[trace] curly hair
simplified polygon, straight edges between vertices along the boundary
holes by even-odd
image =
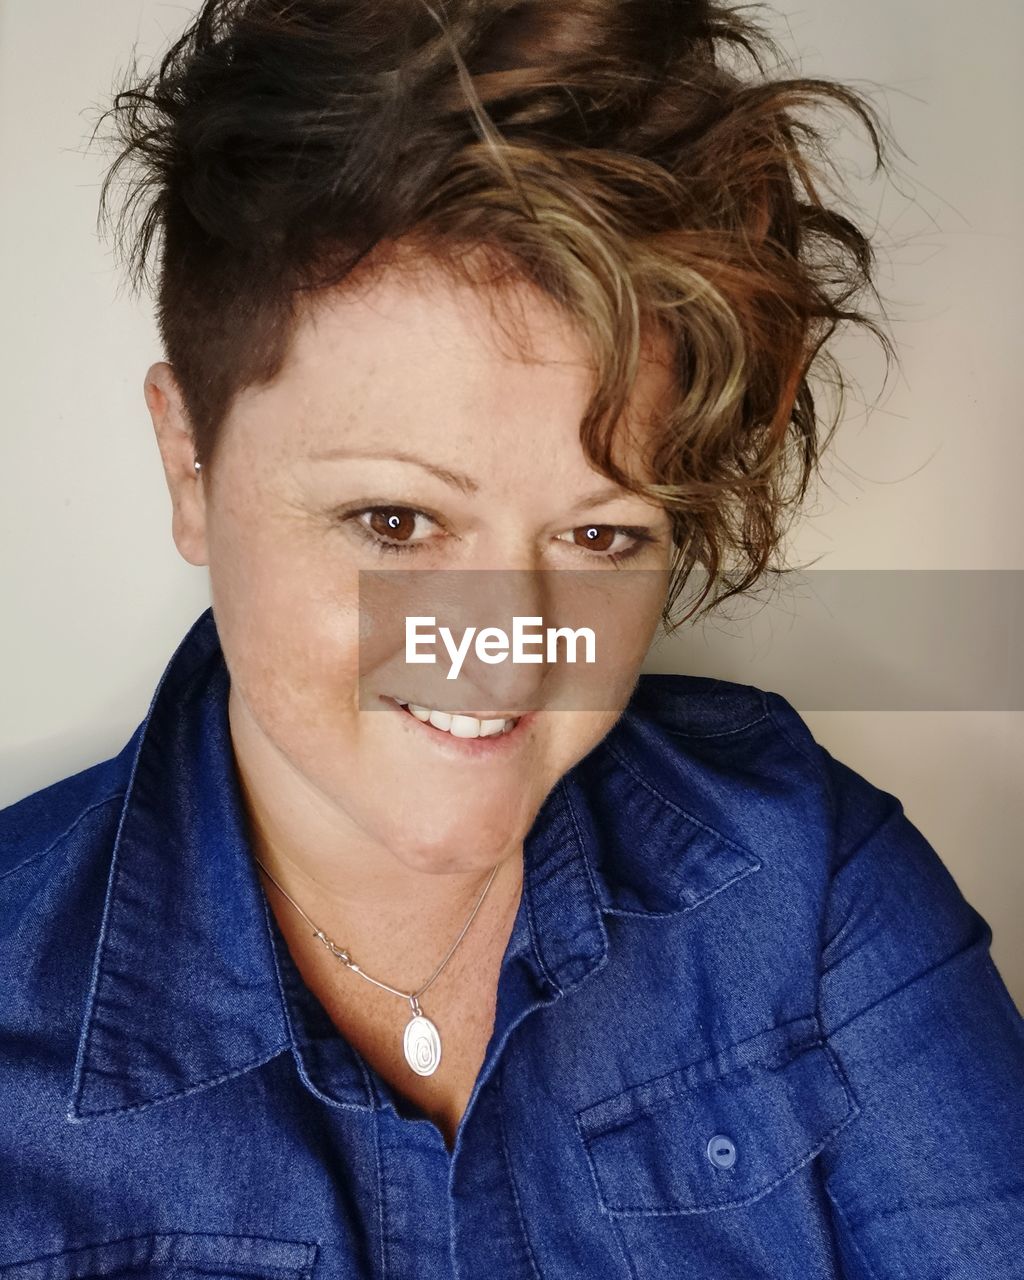
[[[594,469],[666,510],[673,524],[673,556],[663,621],[695,566],[708,576],[692,614],[719,585],[708,610],[772,573],[789,511],[798,506],[841,417],[845,376],[824,345],[841,321],[862,325],[895,355],[884,328],[854,305],[865,290],[877,299],[872,242],[831,196],[826,134],[800,114],[809,108],[844,107],[862,121],[874,150],[875,174],[887,165],[888,132],[866,95],[832,79],[772,75],[766,61],[786,62],[777,42],[749,13],[709,0],[437,0],[438,9],[423,0],[207,0],[149,74],[139,74],[136,54],[92,134],[110,119],[118,152],[102,182],[98,226],[110,228],[133,287],[152,286],[154,246],[159,244],[156,302],[159,333],[182,393],[198,457],[209,471],[221,426],[238,391],[272,381],[284,364],[301,301],[388,269],[426,262],[486,291],[498,291],[503,280],[532,283],[557,303],[587,341],[597,378],[580,425],[581,446]],[[672,356],[672,404],[657,414],[649,481],[626,473],[614,450],[648,333],[666,337]],[[840,393],[832,423],[822,422],[809,381],[825,365]],[[124,195],[116,216],[109,201],[116,181]]]

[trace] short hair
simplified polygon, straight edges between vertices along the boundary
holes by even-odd
[[[766,59],[785,60],[774,38],[748,14],[711,0],[446,0],[268,0],[208,0],[148,74],[139,73],[136,53],[93,132],[109,119],[117,153],[103,180],[99,214],[135,289],[155,283],[158,331],[183,396],[198,459],[212,467],[220,427],[240,389],[270,383],[283,367],[302,300],[422,261],[492,292],[505,280],[531,283],[555,301],[588,342],[597,379],[579,430],[584,453],[595,469],[671,514],[674,558],[663,620],[695,566],[708,574],[700,605],[717,583],[724,587],[708,608],[778,572],[772,561],[840,418],[845,378],[825,344],[841,321],[862,325],[895,355],[882,326],[851,304],[874,287],[875,247],[846,211],[826,201],[827,134],[799,114],[806,108],[845,107],[865,125],[878,171],[886,166],[886,126],[865,94],[833,79],[770,75]],[[648,481],[621,470],[613,449],[646,338],[652,332],[669,339],[674,377],[672,403],[658,415]],[[840,395],[832,424],[823,423],[808,379],[826,366]],[[116,179],[123,197],[116,216],[110,206]]]

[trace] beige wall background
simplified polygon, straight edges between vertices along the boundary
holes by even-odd
[[[92,116],[136,40],[142,53],[158,53],[181,30],[196,5],[117,0],[87,6],[69,0],[0,0],[0,356],[2,367],[0,550],[4,611],[0,642],[0,806],[118,751],[144,714],[157,679],[184,629],[209,602],[206,574],[179,559],[170,535],[170,505],[142,395],[143,372],[160,353],[147,301],[128,297],[94,225],[103,157],[84,148]],[[903,363],[883,388],[884,362],[872,343],[848,335],[835,350],[856,382],[826,473],[791,544],[792,562],[829,570],[1023,570],[1024,538],[1020,504],[1024,457],[1020,361],[1024,188],[1018,155],[1024,103],[1019,51],[1024,45],[1024,8],[1010,0],[945,7],[939,22],[931,0],[819,0],[775,5],[773,26],[802,72],[854,80],[884,107],[901,147],[899,186],[867,180],[867,148],[852,126],[840,145],[864,222],[881,234],[880,284]],[[775,628],[771,669],[740,626],[693,633],[647,669],[695,671],[776,689],[795,702],[821,743],[872,781],[897,795],[994,931],[993,954],[1019,1006],[1024,1007],[1024,712],[1019,710],[813,710],[800,705],[798,672],[778,674],[788,635]],[[879,628],[871,659],[908,683],[930,662],[928,644],[893,647]],[[1021,630],[1006,638],[1015,661]]]

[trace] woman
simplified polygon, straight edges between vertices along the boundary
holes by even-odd
[[[166,356],[144,379],[183,558],[209,568],[212,603],[174,652],[145,718],[121,753],[0,813],[0,961],[6,981],[0,1023],[0,1278],[139,1276],[620,1278],[1020,1276],[1024,1053],[1021,1020],[988,953],[991,933],[897,800],[830,756],[778,693],[694,676],[638,676],[648,646],[694,568],[737,595],[764,576],[824,445],[807,373],[830,331],[870,280],[871,248],[855,224],[820,199],[799,106],[831,99],[857,112],[882,158],[877,120],[866,102],[844,86],[726,70],[733,54],[764,56],[772,42],[749,18],[705,2],[398,4],[208,0],[153,74],[124,84],[109,114],[122,147],[109,176],[130,175],[118,239],[139,284],[160,236],[157,306]],[[474,629],[537,618],[591,629],[598,662],[496,661]],[[404,645],[411,620],[449,626],[461,660],[455,680]]]

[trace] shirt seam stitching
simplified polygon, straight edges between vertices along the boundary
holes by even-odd
[[[23,861],[0,875],[0,882],[15,874],[39,859],[44,857],[55,851],[61,843],[69,837],[86,817],[94,811],[116,800],[123,799],[127,790],[121,790],[92,803],[77,815],[67,828],[54,838],[48,846],[32,854]]]
[[[659,726],[667,733],[673,736],[693,739],[701,741],[729,736],[746,732],[769,718],[767,710],[760,715],[742,724],[725,729],[703,733],[677,728],[659,721]]]
[[[877,1273],[857,1240],[852,1224],[833,1193],[828,1181],[823,1183],[826,1194],[846,1232],[846,1238],[854,1252],[861,1261],[870,1280],[880,1280]]]
[[[752,856],[749,850],[731,839],[718,829],[703,821],[683,808],[656,788],[633,765],[627,757],[607,741],[604,748],[629,772],[636,782],[662,803],[668,807],[678,816],[716,838],[721,840],[748,857]]]
[[[375,1105],[372,1117],[374,1140],[374,1152],[378,1189],[378,1238],[380,1274],[385,1280],[388,1274],[385,1227],[385,1183],[381,1150],[381,1112]]]
[[[806,751],[790,733],[777,714],[772,704],[773,698],[778,698],[782,701],[781,695],[764,690],[763,694],[765,706],[769,718],[781,735],[801,758],[808,763],[818,776],[819,780],[825,784],[831,798],[831,789],[827,772],[819,759]],[[793,711],[799,715],[794,706]]]
[[[504,1163],[511,1190],[521,1237],[524,1243],[532,1274],[536,1280],[541,1280],[541,1273],[538,1267],[527,1231],[521,1203],[514,1177],[508,1148],[506,1124],[506,1111],[504,1099],[504,1073],[505,1065],[503,1061],[499,1081],[498,1113],[499,1129]]]

